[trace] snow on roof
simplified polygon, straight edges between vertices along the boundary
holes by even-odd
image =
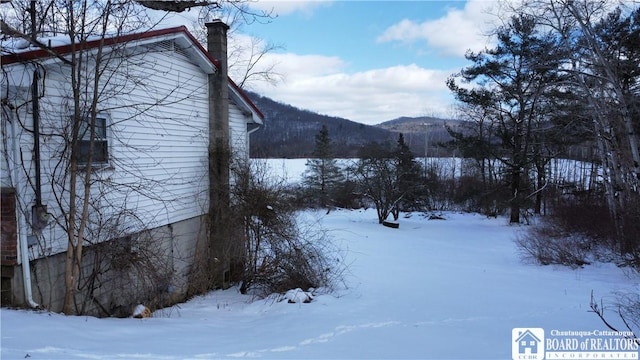
[[[12,54],[36,50],[41,48],[29,41],[22,38],[12,37],[0,40],[0,44],[3,55],[8,54]],[[37,38],[36,41],[50,48],[66,45],[70,45],[71,39],[65,35],[56,35],[58,36],[43,37]]]
[[[24,38],[16,37],[10,38],[0,41],[2,49],[3,65],[8,64],[49,57],[54,54],[61,55],[65,55],[72,52],[81,43],[79,40],[73,44],[69,35],[57,35],[59,36],[43,37],[39,38],[32,42]],[[194,45],[198,46],[211,63],[218,67],[219,63],[218,60],[212,57],[187,30],[184,26],[146,31],[136,33],[118,34],[108,34],[104,36],[88,36],[82,43],[84,49],[96,48],[100,46],[111,46],[117,44],[126,43],[174,34],[185,34]],[[40,46],[33,43],[38,42]]]
[[[50,57],[57,55],[65,55],[71,53],[74,47],[68,34],[46,37],[41,37],[36,40],[41,46],[21,37],[10,37],[0,40],[0,48],[1,62],[3,66],[10,64]],[[202,59],[202,63],[212,64],[214,68],[220,68],[220,62],[211,55],[184,26],[152,30],[135,33],[106,35],[106,37],[98,36],[87,37],[85,44],[85,49],[106,45],[107,46],[171,35],[183,35],[190,44],[188,48],[196,50],[192,53]],[[229,77],[229,84],[239,100],[243,103],[256,115],[259,120],[264,119],[264,115],[233,80]]]

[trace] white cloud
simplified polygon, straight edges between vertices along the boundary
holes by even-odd
[[[413,64],[371,70],[350,74],[343,71],[345,64],[338,58],[315,55],[311,56],[303,56],[292,54],[279,54],[272,57],[278,59],[279,65],[278,71],[287,74],[285,82],[275,87],[262,83],[254,84],[253,90],[263,95],[284,103],[323,114],[345,118],[362,123],[375,124],[402,116],[418,116],[436,114],[447,116],[452,98],[443,98],[443,94],[448,93],[445,83],[446,78],[452,71],[429,70]]]
[[[377,42],[397,42],[408,44],[420,41],[424,41],[430,46],[440,51],[443,55],[458,56],[462,57],[467,50],[477,51],[486,47],[490,42],[486,35],[488,29],[496,20],[495,11],[496,2],[480,0],[468,0],[463,9],[450,9],[443,17],[433,20],[428,20],[421,23],[405,19],[387,29],[377,38]]]
[[[300,55],[288,53],[285,54],[279,53],[273,52],[266,52],[252,70],[253,73],[270,72],[276,75],[275,77],[283,81],[282,86],[287,86],[292,83],[294,84],[309,78],[322,77],[342,71],[347,64],[340,57],[317,55]],[[232,78],[239,81],[244,77],[246,70],[246,57],[250,55],[256,57],[264,51],[263,48],[268,43],[260,39],[245,35],[238,35],[230,38],[229,49],[236,49],[230,55],[230,65],[229,71]],[[252,90],[258,87],[263,87],[262,84],[251,81],[246,85],[248,89]]]
[[[341,59],[334,56],[312,55],[280,54],[270,54],[267,59],[279,65],[277,71],[285,75],[285,78],[291,81],[295,81],[301,78],[318,77],[336,73],[342,70],[347,64]]]

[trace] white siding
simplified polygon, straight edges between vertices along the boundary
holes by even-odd
[[[248,119],[237,105],[231,103],[229,107],[229,121],[231,148],[233,156],[243,160],[248,160],[249,156],[248,147],[247,123]]]
[[[15,159],[19,165],[19,158],[14,159],[13,152],[14,152],[13,141],[15,134],[13,134],[13,129],[20,130],[19,118],[12,110],[20,105],[24,104],[29,100],[29,96],[32,70],[28,67],[22,66],[17,66],[10,69],[3,69],[3,74],[0,87],[3,100],[5,97],[8,103],[3,103],[2,112],[0,116],[2,120],[0,127],[2,130],[2,143],[0,163],[0,182],[3,187],[14,187],[17,182],[12,179],[13,176],[12,171]],[[24,116],[25,111],[18,112]]]
[[[208,134],[208,98],[207,75],[180,52],[157,48],[153,52],[140,53],[114,65],[102,79],[110,80],[101,84],[100,115],[107,116],[110,165],[94,172],[94,179],[99,180],[93,187],[92,233],[88,236],[90,241],[103,241],[116,235],[169,224],[204,214],[208,206],[207,150]],[[63,142],[57,134],[65,131],[66,120],[71,112],[68,67],[52,64],[47,67],[44,83],[44,96],[41,101],[42,125],[41,151],[43,203],[48,206],[48,210],[59,222],[63,219],[61,215],[68,204],[67,184],[62,182],[61,158]],[[25,179],[34,177],[34,165],[31,159],[33,143],[31,133],[22,132],[15,137],[20,140],[23,178],[17,181],[23,202],[22,207],[29,212],[34,200],[34,190]],[[43,231],[40,246],[34,248],[33,257],[38,257],[66,250],[66,238],[61,227],[53,225]],[[240,140],[232,140],[232,144],[246,142],[246,126],[244,132],[234,123],[231,136],[245,137]],[[19,115],[28,131],[32,121],[29,108],[25,106]],[[23,66],[15,65],[7,68],[18,70]],[[18,80],[7,77],[9,82]]]
[[[143,56],[143,63],[136,69],[147,82],[148,86],[136,87],[125,101],[131,105],[112,112],[113,119],[128,119],[113,125],[112,134],[116,135],[112,143],[113,165],[121,182],[141,182],[150,196],[139,195],[138,210],[146,215],[145,220],[156,226],[179,221],[203,214],[207,208],[207,184],[208,98],[207,75],[178,52],[153,52]],[[136,105],[142,103],[158,103],[163,104],[149,109]],[[115,134],[127,134],[120,137]]]

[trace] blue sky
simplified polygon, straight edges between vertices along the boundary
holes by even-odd
[[[469,64],[463,57],[468,49],[479,51],[492,43],[485,35],[488,25],[495,22],[498,2],[491,0],[439,1],[331,1],[327,0],[293,1],[259,0],[250,4],[257,9],[272,10],[278,16],[266,24],[258,22],[243,26],[230,34],[230,46],[260,42],[282,45],[281,49],[267,54],[258,65],[264,68],[274,65],[274,71],[282,76],[276,85],[263,82],[248,83],[247,88],[278,101],[323,114],[341,117],[367,124],[375,124],[402,116],[428,116],[455,117],[454,101],[445,84],[447,77]],[[171,25],[191,25],[187,20],[196,16],[198,12],[187,12],[176,16],[171,21]],[[230,58],[232,77],[239,78],[241,66],[232,67],[242,62]]]
[[[256,24],[250,28],[251,34],[283,45],[285,51],[308,55],[320,53],[324,55],[338,56],[347,63],[346,71],[361,71],[400,64],[423,63],[442,69],[450,69],[451,61],[456,59],[451,56],[443,56],[427,46],[425,42],[406,44],[383,42],[377,40],[388,28],[404,19],[421,22],[427,19],[435,19],[446,15],[447,10],[464,8],[465,2],[459,1],[396,1],[392,2],[380,1],[341,1],[322,5],[307,11],[297,11],[293,13],[281,15],[268,24]]]

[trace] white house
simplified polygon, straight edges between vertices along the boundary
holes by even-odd
[[[96,101],[95,130],[92,137],[86,126],[81,128],[79,149],[93,147],[88,225],[84,232],[87,244],[79,292],[85,294],[76,299],[79,310],[100,315],[122,315],[133,302],[149,302],[164,306],[187,295],[197,255],[207,236],[205,216],[209,209],[209,145],[214,139],[226,134],[235,159],[248,159],[249,133],[262,124],[263,115],[242,91],[226,74],[226,24],[217,21],[207,24],[209,49],[205,50],[184,26],[89,41],[73,45],[52,39],[39,48],[22,40],[3,47],[1,88],[3,145],[1,162],[2,210],[2,304],[42,306],[57,312],[62,306],[64,287],[64,262],[68,239],[64,214],[69,210],[68,155],[69,119],[75,110],[69,61],[81,50],[86,65],[79,67],[88,80],[86,91],[79,95],[87,102]],[[80,184],[76,190],[81,201],[83,197]]]

